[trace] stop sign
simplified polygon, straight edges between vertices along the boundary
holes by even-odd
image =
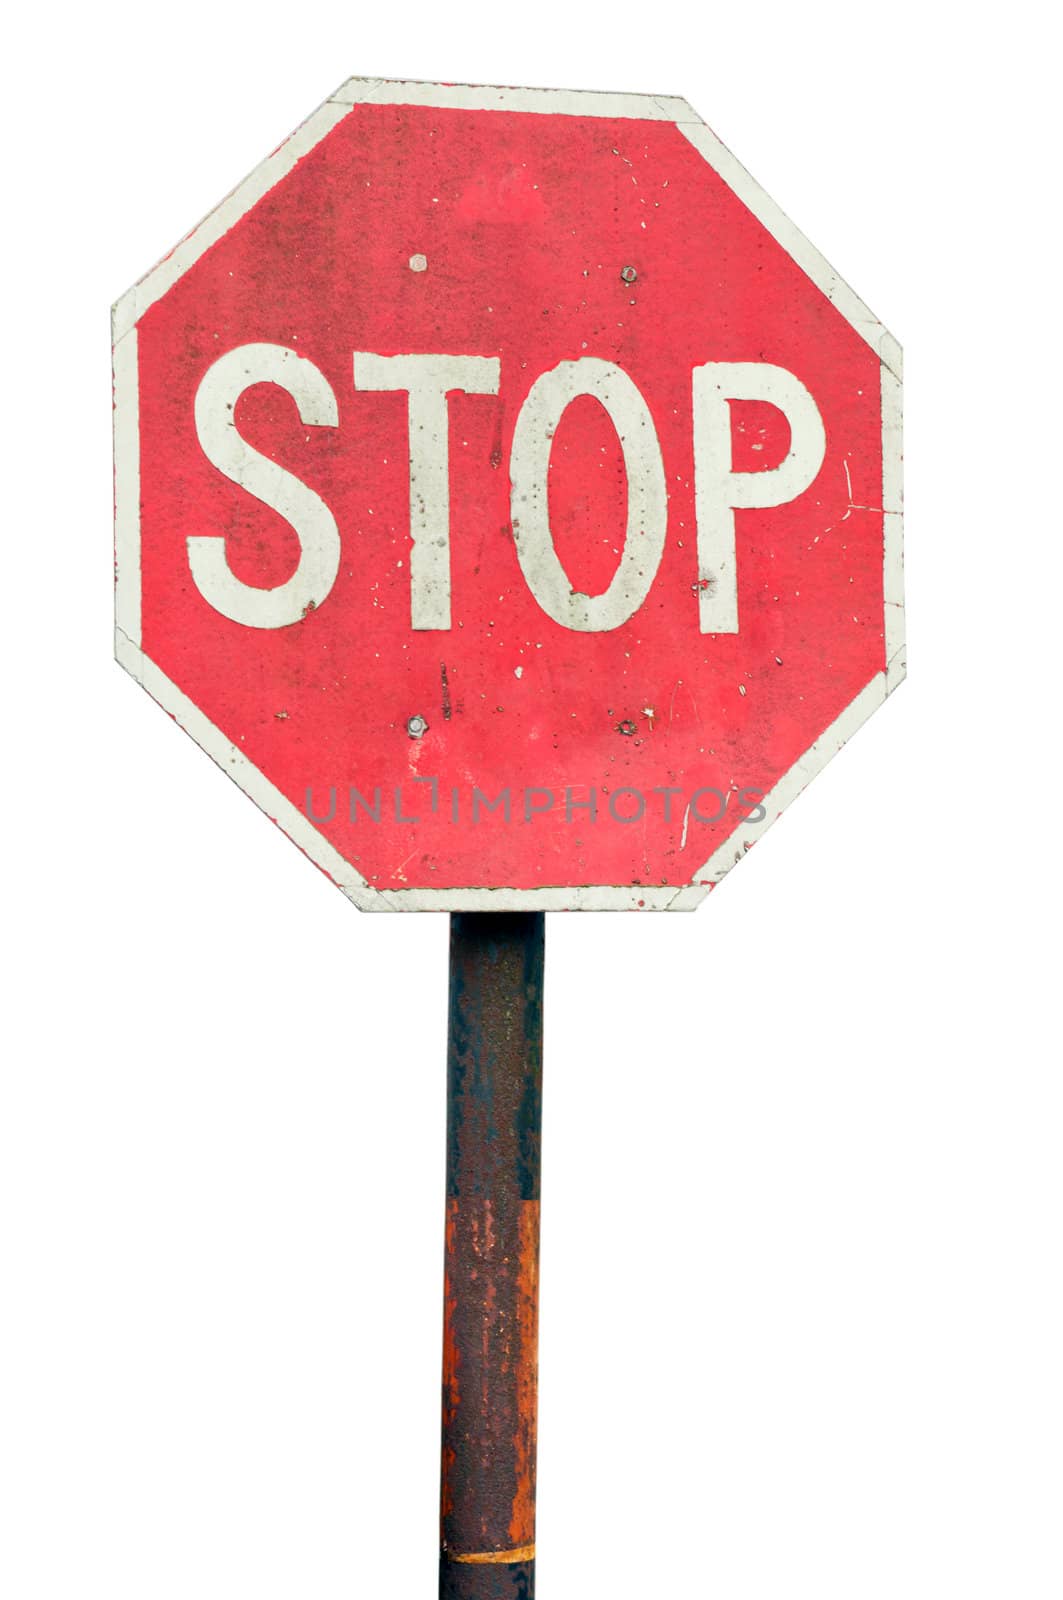
[[[114,308],[117,648],[119,660],[359,907],[367,909],[691,909],[903,677],[899,346],[681,99],[353,80],[328,101]]]

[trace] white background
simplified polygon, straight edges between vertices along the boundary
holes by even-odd
[[[182,5],[37,8],[6,28],[3,384],[7,1052],[0,1151],[3,1521],[0,1588],[7,1600],[432,1600],[435,1578],[447,919],[358,915],[111,661],[109,304],[349,73],[682,93],[907,347],[909,680],[694,917],[552,916],[548,928],[539,1558],[542,1599],[869,1600],[1057,1600],[1063,1589],[1058,966],[1059,347],[1053,44],[1023,3],[980,28],[973,12],[929,4],[509,5]]]

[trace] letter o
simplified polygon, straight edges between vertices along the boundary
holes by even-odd
[[[667,520],[667,490],[661,451],[652,417],[640,390],[621,368],[598,358],[588,357],[562,363],[538,377],[527,396],[516,421],[511,452],[511,507],[515,545],[522,572],[538,604],[555,622],[577,632],[608,632],[626,623],[643,603],[659,567],[664,548]],[[553,435],[565,411],[575,398],[586,395],[596,399],[605,409],[617,433],[623,453],[628,485],[627,527],[620,562],[607,589],[594,597],[574,590],[556,552],[549,524],[547,483]]]

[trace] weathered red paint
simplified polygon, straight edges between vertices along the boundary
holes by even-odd
[[[335,814],[318,829],[375,889],[685,884],[742,817],[737,801],[714,823],[684,809],[695,789],[767,791],[884,666],[881,415],[878,356],[676,128],[668,122],[360,104],[139,319],[140,495],[144,651],[301,813],[309,790],[322,816],[335,790]],[[514,551],[508,466],[517,411],[540,373],[586,355],[618,363],[643,392],[659,434],[670,498],[665,553],[647,600],[629,622],[609,633],[577,633],[549,619],[523,581]],[[303,428],[290,397],[271,384],[249,389],[236,408],[242,435],[316,491],[335,514],[343,544],[339,577],[327,600],[291,627],[251,631],[212,610],[189,577],[188,535],[224,535],[231,569],[248,585],[275,586],[290,576],[299,551],[290,525],[225,479],[203,455],[192,424],[196,391],[219,354],[251,341],[275,342],[313,360],[338,397],[338,425]],[[814,485],[790,505],[739,512],[741,627],[736,635],[699,633],[690,371],[704,361],[771,361],[796,374],[814,396],[827,428],[828,452]],[[469,353],[501,359],[500,394],[450,396],[452,628],[443,632],[410,629],[410,516],[405,397],[354,389],[353,351]],[[628,495],[617,436],[598,403],[583,398],[568,408],[554,440],[549,492],[553,539],[574,583],[598,593],[616,568]],[[789,447],[785,417],[767,404],[732,403],[734,467],[775,466]],[[559,805],[526,821],[470,812],[473,784],[489,795],[550,789]],[[646,819],[633,826],[608,815],[609,795],[624,785],[646,796]],[[559,800],[568,788],[577,800],[596,790],[599,816],[566,818]],[[379,822],[348,806],[350,787],[383,797]],[[436,809],[414,778],[438,780]],[[676,785],[683,796],[668,807],[656,789]],[[406,732],[412,715],[428,723],[419,740]]]

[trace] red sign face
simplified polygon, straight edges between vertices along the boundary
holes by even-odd
[[[681,100],[366,82],[349,83],[115,308],[118,658],[358,905],[371,909],[693,907],[903,676],[900,532],[900,352],[892,339]]]

